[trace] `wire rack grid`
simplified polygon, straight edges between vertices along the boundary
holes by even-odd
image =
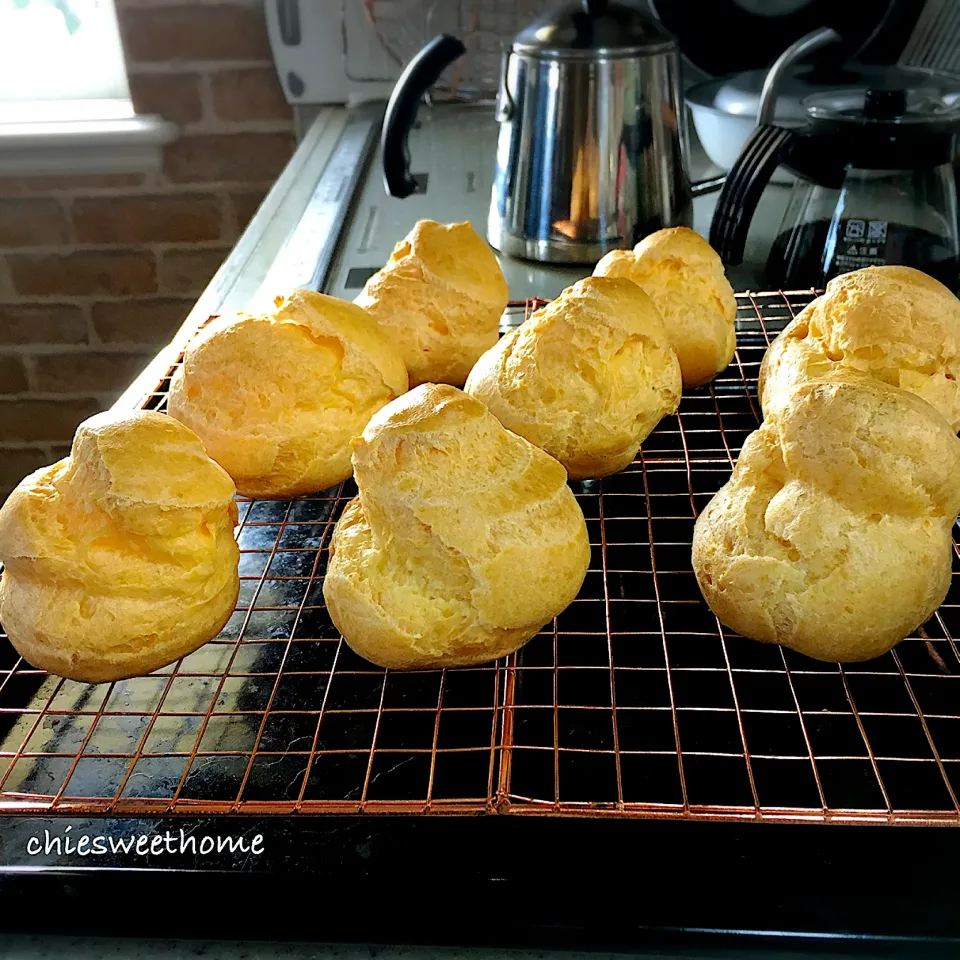
[[[400,672],[378,669],[355,655],[336,631],[323,604],[322,582],[333,525],[356,490],[352,480],[317,495],[288,501],[241,501],[238,529],[242,586],[236,612],[218,637],[193,654],[148,677],[94,686],[59,679],[32,668],[0,637],[0,813],[412,813],[637,816],[666,818],[960,824],[960,658],[954,638],[960,629],[960,578],[956,577],[945,604],[919,632],[883,657],[861,664],[833,665],[739,637],[719,624],[699,595],[689,557],[694,518],[728,477],[743,442],[759,421],[755,379],[769,339],[813,297],[810,292],[738,294],[738,348],[735,362],[709,385],[685,394],[678,413],[661,421],[630,468],[608,479],[573,485],[588,524],[593,557],[582,590],[574,603],[515,655],[474,669]],[[173,369],[141,405],[163,411]],[[515,324],[544,301],[511,304],[504,324]]]

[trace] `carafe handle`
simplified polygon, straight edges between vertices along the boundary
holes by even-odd
[[[404,69],[393,90],[386,109],[381,134],[381,150],[385,189],[390,196],[402,199],[416,192],[417,184],[410,171],[408,137],[415,120],[420,101],[426,93],[437,81],[447,67],[467,51],[460,39],[441,33],[423,47]]]
[[[763,124],[754,129],[746,141],[736,162],[729,172],[717,202],[710,228],[710,244],[716,250],[725,265],[734,265],[742,263],[747,233],[761,195],[777,167],[784,162],[800,138],[792,131],[770,124]]]

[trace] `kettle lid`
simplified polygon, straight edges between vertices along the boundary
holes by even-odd
[[[556,11],[540,18],[521,31],[514,39],[512,46],[513,52],[548,59],[593,59],[601,57],[618,58],[667,51],[676,48],[676,41],[657,20],[631,3],[614,0],[580,0],[568,3]]]

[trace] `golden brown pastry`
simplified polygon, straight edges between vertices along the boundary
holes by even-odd
[[[655,306],[639,286],[625,279],[589,278],[575,284],[505,337],[479,360],[467,381],[465,391],[483,402],[506,428],[526,438],[560,461],[574,480],[605,476],[624,468],[633,460],[642,442],[662,417],[676,410],[682,393],[680,367]]]
[[[102,413],[79,425],[69,457],[24,478],[0,510],[0,559],[5,567],[0,585],[0,619],[14,647],[32,665],[63,677],[86,682],[104,682],[145,674],[183,657],[216,635],[234,610],[238,592],[238,548],[233,535],[237,514],[234,485],[224,470],[208,458],[199,439],[181,423],[162,414],[138,411],[125,414]]]
[[[951,528],[960,507],[960,442],[947,422],[930,405],[911,394],[870,378],[836,379],[803,383],[778,415],[768,419],[747,440],[731,478],[697,519],[693,542],[693,564],[703,595],[720,620],[746,637],[780,644],[821,660],[858,661],[881,655],[921,625],[942,602],[950,584],[952,555]]]
[[[624,277],[640,285],[650,297],[661,314],[665,328],[679,359],[685,388],[703,385],[725,368],[733,358],[736,344],[735,333],[736,300],[718,255],[700,235],[685,226],[658,231],[648,236],[631,251],[620,250],[610,251],[597,265],[593,275]]]
[[[334,532],[323,590],[330,616],[351,648],[370,661],[389,668],[442,667],[482,663],[514,652],[576,597],[591,559],[585,520],[560,464],[532,444],[504,429],[483,404],[451,386],[426,384],[401,397],[376,414],[354,444],[354,471],[360,494],[347,507]]]
[[[387,264],[369,280],[355,302],[370,312],[401,354],[409,372],[411,386],[426,382],[462,385],[477,359],[498,340],[500,318],[508,302],[508,288],[493,251],[468,223],[441,224],[431,220],[421,220],[395,248]]]
[[[960,302],[947,287],[918,270],[900,266],[871,267],[841,275],[828,283],[825,294],[806,307],[783,331],[767,351],[761,367],[759,389],[765,416],[781,408],[797,385],[808,380],[840,375],[863,374],[905,389],[927,400],[950,422],[954,431],[960,430]]]
[[[407,375],[402,360],[366,312],[353,304],[311,291],[299,290],[279,302],[274,312],[264,316],[235,315],[214,323],[186,348],[182,371],[174,378],[169,397],[169,413],[198,433],[209,455],[229,472],[242,495],[261,498],[284,498],[326,489],[351,476],[349,440],[360,432],[373,413],[407,389]]]

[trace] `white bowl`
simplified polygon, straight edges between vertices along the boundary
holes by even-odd
[[[734,115],[710,106],[687,101],[698,138],[708,158],[725,172],[731,169],[739,156],[745,142],[756,125],[755,117],[747,115]],[[782,184],[793,184],[796,178],[783,167],[778,167],[771,178],[771,182]]]

